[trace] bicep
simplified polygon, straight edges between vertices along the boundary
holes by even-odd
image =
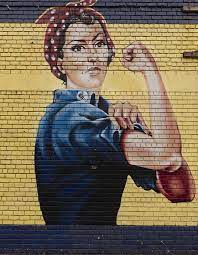
[[[150,136],[144,133],[136,131],[127,131],[123,134],[122,141],[122,147],[129,164],[147,168],[155,169],[156,171],[157,167],[156,156],[160,157],[159,156],[159,148],[156,147],[158,146],[154,146],[154,139]]]
[[[180,164],[181,157],[180,159],[179,153],[174,155],[174,147],[168,147],[164,145],[163,138],[159,138],[157,142],[153,137],[141,132],[135,131],[129,131],[125,132],[122,137],[121,145],[123,149],[126,158],[129,164],[147,168],[155,170],[169,169],[171,172],[171,168],[177,167],[177,164]]]

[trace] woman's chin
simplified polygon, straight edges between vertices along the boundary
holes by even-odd
[[[104,74],[100,72],[95,74],[94,71],[92,75],[92,73],[89,73],[83,77],[81,85],[82,85],[82,87],[89,89],[96,89],[101,87],[103,83],[105,76]]]
[[[80,89],[84,90],[88,89],[92,89],[97,90],[95,89],[100,89],[103,83],[104,79],[104,77],[90,77],[83,76],[85,77],[80,77],[77,79],[73,79],[73,80],[68,78],[67,83],[67,87],[73,89]]]

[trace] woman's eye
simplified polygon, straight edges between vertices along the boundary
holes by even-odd
[[[96,43],[95,46],[97,48],[99,48],[105,46],[106,44],[104,41],[100,41]]]
[[[71,50],[75,52],[81,52],[84,48],[85,50],[85,47],[81,45],[76,45],[71,48]]]

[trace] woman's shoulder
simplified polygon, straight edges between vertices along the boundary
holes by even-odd
[[[94,120],[100,118],[106,118],[108,115],[109,102],[102,96],[98,96],[96,100],[92,100],[93,98],[93,93],[84,93],[87,91],[80,91],[60,90],[56,90],[54,93],[54,98],[52,103],[46,107],[46,111],[42,119],[45,123],[48,122],[53,123],[59,121],[63,121],[67,122],[70,120],[75,118],[75,121],[78,122],[84,120],[85,118],[89,120]]]
[[[101,109],[89,103],[82,101],[74,101],[64,105],[56,112],[54,120],[57,121],[55,120],[61,119],[68,120],[72,118],[75,118],[76,121],[79,121],[85,118],[89,120],[94,120],[94,119],[107,117],[107,113],[105,112]]]

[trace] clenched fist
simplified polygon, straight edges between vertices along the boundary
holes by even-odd
[[[157,70],[156,62],[155,61],[148,49],[147,49],[145,45],[144,45],[139,42],[134,42],[128,46],[124,49],[123,50],[123,54],[121,60],[121,62],[125,68],[131,71],[145,72],[146,71],[153,71]]]

